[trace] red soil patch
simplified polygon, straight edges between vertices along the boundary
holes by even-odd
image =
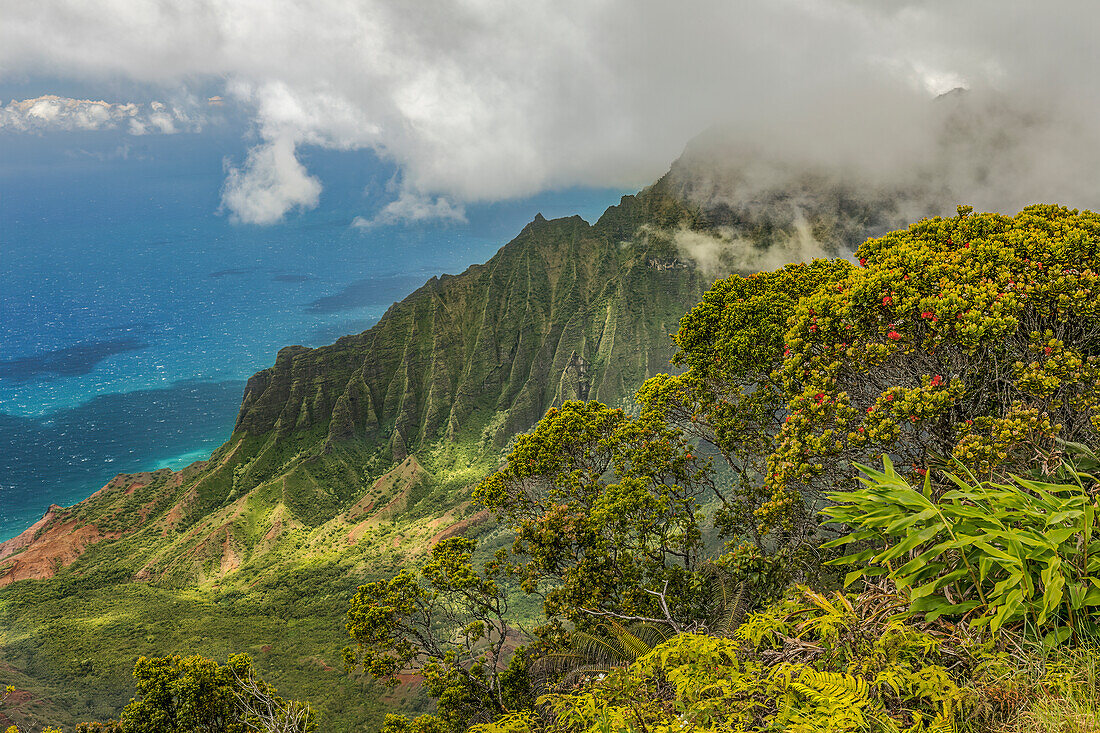
[[[49,507],[44,516],[19,535],[0,544],[0,561],[28,547],[34,540],[36,535],[63,512],[64,508],[55,504]]]
[[[233,544],[231,533],[229,527],[224,527],[224,538],[222,546],[222,555],[220,565],[220,573],[223,577],[238,568],[241,564],[241,559]]]
[[[460,535],[468,529],[489,520],[490,514],[486,508],[447,527],[433,536],[429,542],[430,546],[433,546],[445,539]]]
[[[17,689],[5,697],[5,702],[9,705],[15,707],[35,699],[30,691]]]
[[[304,525],[289,514],[284,504],[280,503],[275,506],[269,517],[270,527],[253,550],[254,554],[263,554],[270,550],[281,535],[289,530],[300,528]]]
[[[177,524],[181,521],[183,514],[182,503],[177,503],[171,507],[165,516],[164,520],[165,524],[162,533],[162,537],[167,535],[170,530],[174,530]]]
[[[121,536],[119,532],[101,533],[96,526],[91,524],[79,526],[76,520],[66,522],[54,523],[29,545],[0,576],[0,587],[25,579],[46,579],[54,576],[59,568],[70,564],[80,557],[88,546],[104,539],[113,539]]]
[[[106,494],[121,490],[127,495],[131,495],[136,491],[152,482],[155,472],[139,472],[130,474],[118,474],[102,487],[86,499],[80,503],[84,503],[100,497]]]
[[[348,544],[354,544],[360,541],[372,527],[376,526],[384,519],[392,517],[406,508],[407,501],[413,487],[421,478],[426,473],[414,456],[409,456],[396,467],[376,480],[371,490],[384,491],[400,486],[399,490],[385,505],[366,516],[374,508],[375,502],[370,493],[366,494],[351,508],[343,516],[344,521],[351,523],[366,517],[357,523],[348,533]]]
[[[396,675],[398,682],[398,686],[410,689],[414,689],[422,685],[425,679],[423,675],[409,672],[401,672]]]
[[[17,689],[3,698],[4,702],[4,707],[14,712],[26,704],[36,699],[29,691]],[[8,716],[2,711],[0,711],[0,726],[11,726],[16,725],[16,721]],[[0,693],[2,693],[2,688],[0,688]]]

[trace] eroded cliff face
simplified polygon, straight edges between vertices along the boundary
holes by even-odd
[[[709,283],[694,267],[664,268],[668,244],[641,242],[633,236],[642,223],[654,218],[690,222],[691,212],[656,191],[648,191],[611,209],[593,226],[576,216],[551,221],[538,217],[486,264],[474,266],[460,275],[434,278],[406,299],[394,305],[371,330],[318,349],[290,347],[281,351],[274,366],[250,379],[235,430],[241,435],[283,435],[323,427],[330,445],[346,441],[381,442],[395,461],[441,439],[480,442],[496,447],[534,423],[549,407],[568,399],[597,399],[617,404],[650,375],[669,368],[673,333],[685,308],[695,302]]]
[[[490,260],[455,276],[436,277],[390,309],[372,329],[314,350],[295,345],[280,350],[274,365],[248,380],[233,437],[206,462],[181,475],[120,477],[92,497],[71,509],[56,508],[0,562],[0,583],[53,572],[78,560],[92,544],[117,539],[109,559],[132,569],[137,579],[183,585],[218,580],[279,547],[288,536],[363,537],[366,530],[348,530],[347,508],[383,499],[381,480],[423,452],[450,445],[451,461],[443,471],[425,471],[415,482],[422,494],[441,491],[426,522],[433,536],[450,530],[436,521],[463,503],[462,494],[444,486],[457,465],[492,460],[511,437],[533,425],[551,407],[569,399],[597,399],[618,405],[649,376],[668,369],[679,317],[700,297],[710,281],[693,266],[664,266],[677,260],[673,244],[638,232],[645,222],[691,226],[692,212],[655,187],[610,208],[594,226],[577,216],[549,221],[539,216]],[[450,521],[469,521],[456,513]]]

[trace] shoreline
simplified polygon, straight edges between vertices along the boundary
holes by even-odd
[[[120,475],[157,471],[166,468],[174,471],[178,471],[196,462],[208,459],[212,452],[222,445],[229,436],[222,438],[205,441],[203,446],[159,458],[151,458],[128,470],[120,470],[113,473],[94,489],[88,489],[86,482],[81,482],[82,489],[63,492],[59,492],[51,498],[44,498],[45,509],[32,509],[29,504],[23,508],[12,512],[14,518],[8,519],[3,515],[9,512],[0,508],[0,543],[13,539],[41,521],[47,515],[59,507],[67,509],[90,498]]]

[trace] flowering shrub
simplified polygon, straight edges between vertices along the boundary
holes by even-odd
[[[767,527],[789,523],[804,499],[821,495],[823,487],[842,485],[853,476],[852,463],[886,453],[909,475],[920,474],[941,457],[951,455],[979,476],[1026,468],[1039,453],[1054,449],[1055,438],[1094,443],[1100,419],[1100,215],[1050,206],[1032,206],[1013,217],[990,214],[974,215],[964,206],[957,218],[928,220],[863,244],[857,252],[862,265],[831,287],[820,288],[797,303],[785,336],[786,350],[780,370],[789,418],[780,429],[768,463],[767,482],[770,498],[757,513]]]

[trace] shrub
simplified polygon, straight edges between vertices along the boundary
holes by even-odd
[[[853,599],[839,594],[829,597],[803,589],[787,601],[749,617],[732,638],[689,634],[676,635],[624,669],[609,671],[606,676],[571,693],[546,695],[539,701],[547,708],[542,718],[528,713],[503,716],[496,723],[475,728],[476,733],[517,733],[544,729],[548,731],[595,731],[632,730],[665,733],[688,730],[723,731],[757,730],[816,731],[944,731],[970,714],[962,687],[968,683],[986,650],[952,634],[946,626],[917,627],[894,618],[898,599],[869,593]]]
[[[758,514],[767,525],[787,523],[806,498],[817,498],[821,489],[836,488],[853,478],[853,464],[888,452],[912,478],[944,456],[952,456],[984,480],[999,472],[1028,470],[1037,452],[1054,450],[1056,438],[1095,444],[1100,416],[1100,215],[1052,206],[1030,206],[1013,217],[990,214],[974,215],[961,206],[958,218],[926,220],[863,244],[857,252],[861,265],[838,282],[799,301],[789,325],[782,371],[789,415],[770,458],[767,480],[772,499]]]
[[[828,496],[836,504],[822,511],[832,521],[849,526],[854,531],[831,542],[827,546],[856,545],[860,550],[832,562],[855,565],[845,581],[886,575],[908,597],[911,610],[933,620],[944,613],[969,618],[971,626],[987,625],[994,634],[1003,627],[1023,624],[1048,645],[1096,633],[1096,610],[1100,605],[1100,538],[1095,531],[1098,506],[1095,483],[1090,476],[1066,469],[1077,480],[1059,484],[1013,477],[1004,482],[964,480],[953,474],[944,474],[957,488],[935,496],[929,476],[918,491],[896,472],[889,458],[884,458],[883,472],[861,466],[863,488]]]

